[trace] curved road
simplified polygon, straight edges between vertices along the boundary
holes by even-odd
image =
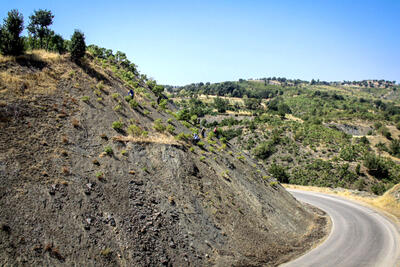
[[[328,238],[320,245],[306,254],[295,260],[285,264],[281,265],[286,267],[321,266],[338,266],[343,267],[352,266],[380,266],[385,267],[396,266],[400,266],[400,242],[398,226],[393,223],[385,217],[373,210],[342,198],[320,193],[308,192],[296,190],[289,190],[292,195],[299,200],[315,206],[327,212],[331,218],[332,222],[332,229]]]

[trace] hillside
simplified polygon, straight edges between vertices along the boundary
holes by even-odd
[[[291,80],[280,78],[260,80],[241,80],[234,82],[192,84],[181,87],[167,87],[176,104],[184,111],[189,113],[188,117],[198,119],[200,124],[211,130],[219,126],[219,135],[245,154],[259,161],[270,177],[277,178],[280,182],[303,185],[338,187],[368,191],[380,195],[400,181],[400,88],[393,82],[380,80],[353,82],[330,82]]]
[[[304,252],[325,236],[327,222],[323,214],[299,203],[274,179],[268,177],[262,166],[245,154],[238,156],[240,150],[212,136],[195,145],[190,142],[192,131],[199,131],[194,123],[178,120],[181,115],[170,101],[157,97],[160,87],[120,61],[104,57],[101,50],[93,47],[79,66],[70,61],[68,56],[40,51],[35,51],[19,57],[0,57],[0,176],[2,183],[0,187],[0,265],[57,265],[190,266],[247,266],[276,265]],[[127,96],[130,88],[136,93],[133,99]]]

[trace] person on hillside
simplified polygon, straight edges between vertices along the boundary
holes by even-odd
[[[216,137],[219,139],[219,130],[217,126],[216,126],[213,131]]]
[[[198,143],[200,139],[197,133],[194,133],[193,138],[194,145],[195,144],[197,144]]]
[[[128,94],[131,98],[134,98],[134,92],[131,88]]]
[[[206,131],[204,127],[201,129],[201,134],[202,138],[205,138],[205,133]]]

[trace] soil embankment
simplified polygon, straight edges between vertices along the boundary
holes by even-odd
[[[324,236],[325,214],[312,211],[298,202],[276,182],[265,180],[264,171],[247,156],[239,158],[235,156],[236,151],[228,145],[224,147],[216,140],[203,148],[175,138],[180,133],[191,133],[180,122],[154,104],[156,98],[143,82],[141,92],[135,96],[138,105],[133,108],[124,98],[129,88],[107,68],[101,68],[94,60],[88,59],[80,67],[66,57],[42,56],[2,59],[0,65],[0,148],[0,178],[2,182],[0,188],[0,261],[2,265],[105,265],[152,266],[156,265],[195,266],[221,265],[252,266],[275,265],[302,253]],[[154,130],[160,122],[174,127],[171,133]],[[137,129],[147,133],[146,137],[134,138],[127,133]],[[124,125],[117,130],[114,123],[119,121]],[[128,129],[129,124],[138,126]]]

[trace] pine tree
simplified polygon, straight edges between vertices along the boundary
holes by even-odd
[[[84,35],[81,31],[77,30],[76,29],[72,37],[71,38],[70,51],[71,55],[71,59],[76,62],[77,61],[79,61],[85,54],[86,50],[85,37]]]

